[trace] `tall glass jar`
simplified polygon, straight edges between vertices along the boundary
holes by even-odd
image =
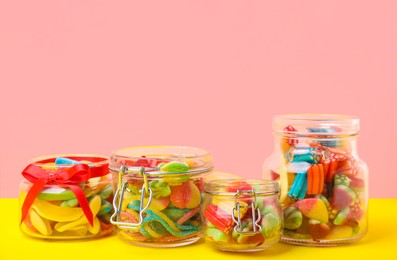
[[[137,245],[155,247],[171,247],[187,245],[195,242],[202,237],[202,219],[200,211],[204,186],[204,176],[212,171],[213,167],[212,156],[206,151],[200,148],[172,146],[155,146],[151,147],[134,147],[117,150],[111,154],[110,170],[113,175],[114,190],[116,191],[113,204],[115,211],[111,218],[111,222],[118,227],[118,234],[127,241]]]
[[[280,241],[282,230],[282,210],[278,200],[279,187],[277,181],[267,181],[232,179],[227,179],[223,180],[213,180],[205,183],[205,197],[202,210],[205,218],[204,225],[205,229],[204,236],[206,243],[215,248],[224,251],[248,252],[265,250]]]
[[[273,117],[273,128],[275,140],[274,152],[265,161],[263,167],[263,175],[265,179],[276,180],[280,181],[280,201],[284,211],[284,230],[282,240],[288,243],[303,245],[322,246],[332,246],[352,243],[363,237],[367,231],[368,183],[368,169],[366,163],[360,159],[357,150],[357,140],[359,129],[359,119],[354,116],[318,114],[299,114],[297,115],[281,115]]]
[[[20,193],[19,200],[21,212],[21,221],[20,228],[24,234],[37,238],[62,240],[79,239],[90,239],[112,234],[114,229],[110,221],[112,210],[113,193],[112,186],[112,177],[109,173],[107,157],[95,155],[62,154],[58,155],[44,156],[35,159],[21,172],[25,179],[20,183]]]

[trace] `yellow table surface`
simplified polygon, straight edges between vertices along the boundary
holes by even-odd
[[[369,208],[369,232],[362,240],[351,245],[347,246],[320,248],[288,245],[280,243],[266,251],[251,253],[229,253],[221,252],[211,248],[202,242],[187,246],[175,248],[152,248],[135,246],[122,241],[117,235],[96,240],[78,241],[46,241],[38,239],[30,238],[21,233],[18,226],[18,199],[0,199],[1,216],[0,221],[0,260],[13,259],[22,259],[26,260],[35,259],[82,259],[86,260],[103,259],[126,259],[130,260],[137,259],[207,259],[227,260],[240,259],[312,259],[320,260],[325,259],[370,259],[374,257],[378,259],[397,259],[397,199],[370,199]]]

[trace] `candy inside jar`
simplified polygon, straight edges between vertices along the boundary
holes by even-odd
[[[194,243],[202,237],[202,218],[200,212],[204,182],[204,176],[212,171],[213,166],[211,157],[206,151],[197,148],[183,147],[135,147],[118,150],[112,154],[110,168],[113,174],[115,194],[114,203],[115,212],[111,218],[111,222],[118,227],[118,233],[125,240],[137,245],[156,247],[174,247]]]
[[[111,203],[113,199],[112,180],[108,170],[108,161],[106,157],[86,155],[60,155],[58,156],[42,157],[35,160],[25,168],[22,174],[26,179],[20,183],[21,228],[22,232],[32,237],[48,239],[83,239],[96,238],[111,234],[114,230],[109,220],[112,213],[112,207]]]
[[[274,153],[264,162],[264,178],[280,181],[280,201],[284,210],[284,226],[283,241],[295,244],[322,246],[328,246],[351,243],[363,237],[367,231],[368,170],[366,164],[358,157],[357,148],[357,138],[359,127],[358,118],[340,115],[285,115],[274,117],[273,124],[276,144]]]
[[[226,180],[215,180],[205,183],[205,200],[202,208],[205,219],[205,227],[204,236],[206,243],[215,248],[224,251],[256,251],[265,250],[279,241],[281,237],[282,227],[282,211],[277,199],[278,193],[278,183],[271,181],[262,181],[234,179],[228,179]]]

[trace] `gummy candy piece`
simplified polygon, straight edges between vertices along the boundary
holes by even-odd
[[[92,228],[91,225],[84,225],[88,227],[88,232],[89,232],[94,235],[98,234],[100,230],[101,224],[98,218],[96,217],[95,216]]]
[[[260,233],[252,235],[244,234],[238,234],[237,241],[239,244],[250,245],[258,246],[262,245],[265,241],[265,240],[264,236]]]
[[[345,175],[339,174],[335,174],[334,177],[334,184],[335,186],[342,185],[348,187],[350,185],[350,181],[349,177],[348,177]]]
[[[187,163],[183,162],[176,161],[172,161],[163,165],[160,169],[160,172],[169,173],[177,173],[188,172],[190,168],[189,167]]]
[[[270,238],[274,236],[276,233],[280,231],[281,227],[281,220],[279,216],[274,212],[272,212],[265,215],[264,216],[261,223],[262,229],[262,233],[264,234],[266,238]]]
[[[234,202],[235,201],[233,201],[229,199],[221,199],[215,198],[212,200],[212,204],[217,206],[217,207],[225,212],[229,212],[231,214],[236,206]],[[238,201],[238,202],[240,206],[240,216],[242,219],[245,215],[248,209],[248,205],[246,202],[242,201]],[[236,209],[234,212],[234,217],[236,218],[238,217],[238,213],[237,208]]]
[[[33,209],[42,217],[48,220],[50,220],[60,222],[64,222],[73,221],[79,219],[84,214],[81,208],[74,208],[64,207],[58,206],[40,199],[36,199],[32,206]]]
[[[157,180],[152,180],[149,185],[152,190],[153,194],[153,198],[160,198],[169,196],[171,193],[171,188],[170,188],[168,183],[163,181]]]
[[[365,190],[365,184],[363,179],[355,177],[350,177],[350,184],[349,188],[356,192],[361,192]]]
[[[107,213],[111,211],[112,207],[112,204],[109,202],[103,199],[102,198],[102,203],[97,215],[99,216]]]
[[[331,231],[329,226],[325,223],[321,223],[321,222],[317,220],[312,219],[310,220],[309,221],[309,229],[313,239],[316,240],[322,239],[323,238],[327,236],[330,232]]]
[[[63,201],[60,203],[60,206],[65,207],[74,207],[78,205],[78,201],[77,198],[74,198],[69,200]]]
[[[99,192],[98,194],[102,197],[100,198],[107,199],[108,199],[113,192],[113,189],[111,184],[108,185],[100,191]]]
[[[352,202],[356,200],[357,196],[356,195],[351,189],[346,186],[342,185],[337,185],[339,186],[335,186],[333,190],[333,194],[332,207],[341,210],[349,206]]]
[[[201,199],[201,195],[199,190],[195,184],[194,186],[194,183],[190,181],[186,181],[180,185],[171,187],[171,192],[170,199],[174,206],[178,208],[186,208],[191,209],[195,208],[200,205]]]
[[[224,233],[220,230],[216,228],[207,228],[205,234],[206,238],[209,238],[215,241],[220,242],[224,242],[224,243],[228,242],[228,239],[225,233]]]
[[[300,197],[305,198],[304,197],[304,196],[302,197],[303,191],[301,194],[301,190],[304,189],[304,193],[306,193],[306,189],[308,188],[304,188],[305,183],[307,187],[307,176],[306,172],[303,173],[297,173],[292,186],[289,192],[288,191],[288,196],[292,198],[292,199],[296,199]]]
[[[211,204],[209,205],[208,205],[204,213],[204,215],[208,221],[224,233],[228,234],[233,227],[234,223],[230,213],[228,213],[218,208],[216,205]]]
[[[285,209],[284,210],[284,226],[285,228],[293,230],[299,228],[302,224],[303,217],[302,214],[297,208],[293,207],[289,207]]]
[[[323,201],[317,198],[310,198],[298,201],[295,203],[295,207],[301,211],[303,215],[311,219],[315,219],[323,223],[327,223],[328,221],[328,211]]]
[[[59,157],[55,159],[55,164],[58,165],[64,165],[64,164],[68,165],[83,164],[79,161],[74,160],[67,158]]]
[[[70,200],[76,198],[74,194],[71,190],[59,187],[52,187],[41,191],[38,195],[37,198],[43,200],[49,201]]]
[[[189,209],[167,208],[162,211],[168,218],[169,218],[173,221],[177,221],[188,212],[189,212]]]
[[[67,222],[65,221],[55,224],[55,228],[58,232],[62,232],[73,229],[74,228],[78,226],[88,224],[88,220],[87,219],[84,215],[82,216],[76,220],[71,221]],[[101,200],[100,196],[96,195],[89,202],[89,206],[91,210],[94,217],[96,216],[100,209],[101,205]]]
[[[33,210],[31,210],[30,215],[30,219],[33,226],[33,227],[43,235],[44,235],[48,236],[52,234],[52,229],[49,221],[48,220],[43,218]]]

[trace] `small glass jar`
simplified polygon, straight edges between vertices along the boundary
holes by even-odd
[[[90,239],[112,234],[114,229],[109,219],[112,213],[112,204],[113,198],[112,179],[108,169],[108,160],[105,156],[89,155],[64,154],[41,157],[35,159],[21,172],[25,179],[20,184],[20,193],[19,200],[21,211],[21,221],[20,228],[23,233],[36,238],[66,240],[73,239]]]
[[[111,222],[118,227],[118,233],[123,239],[136,245],[155,247],[175,247],[194,243],[202,237],[202,218],[200,212],[204,182],[204,176],[212,171],[213,167],[212,156],[206,151],[198,148],[174,146],[149,146],[147,147],[133,147],[114,151],[111,156],[110,169],[113,175],[115,195],[114,202],[115,213],[111,216]]]
[[[264,250],[280,241],[282,229],[282,210],[278,200],[279,186],[277,182],[273,181],[267,181],[232,179],[214,180],[205,183],[205,197],[202,211],[205,218],[205,229],[204,234],[205,242],[217,249],[224,251],[237,251],[244,252]]]
[[[359,130],[359,118],[344,115],[310,114],[286,115],[275,116],[273,120],[273,127],[275,139],[275,148],[273,154],[268,157],[264,163],[263,170],[265,179],[276,180],[280,181],[280,201],[284,211],[284,230],[282,240],[288,243],[303,245],[322,246],[332,246],[352,243],[363,237],[367,231],[368,181],[368,169],[366,163],[359,158],[357,150],[357,138]]]

